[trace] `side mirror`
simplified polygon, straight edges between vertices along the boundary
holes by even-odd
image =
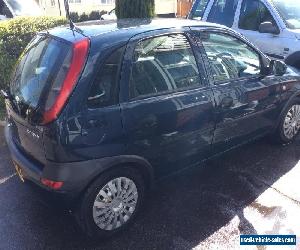
[[[284,62],[275,60],[272,60],[270,64],[270,69],[272,69],[275,76],[280,76],[284,75],[287,71],[287,66]]]
[[[280,32],[278,28],[271,22],[264,22],[259,25],[259,31],[260,33],[264,33],[277,34],[277,36]]]

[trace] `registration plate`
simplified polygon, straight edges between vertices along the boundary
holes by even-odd
[[[22,182],[25,182],[24,175],[24,173],[21,167],[16,163],[14,163],[16,171],[17,174]]]

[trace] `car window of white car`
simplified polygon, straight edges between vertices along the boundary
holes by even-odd
[[[242,4],[239,21],[239,27],[240,29],[247,30],[258,31],[259,29],[260,24],[264,22],[270,22],[274,25],[277,26],[277,25],[272,15],[265,5],[260,1],[256,0],[244,0]]]
[[[216,0],[213,5],[208,16],[207,20],[208,22],[212,22],[224,25],[228,27],[232,27],[234,20],[236,10],[238,2],[238,0]]]
[[[204,14],[209,1],[210,0],[200,0],[199,2],[198,0],[197,6],[194,12],[193,14],[192,12],[192,18],[195,19],[202,19]]]

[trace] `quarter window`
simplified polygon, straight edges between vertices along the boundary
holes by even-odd
[[[259,54],[250,47],[247,44],[236,38],[228,35],[216,33],[203,32],[205,33],[201,33],[201,39],[209,60],[211,64],[213,76],[216,83],[245,77],[250,77],[254,76],[259,75],[261,70],[260,63],[260,58]]]
[[[239,28],[242,29],[247,30],[258,31],[259,29],[260,24],[264,22],[270,22],[277,26],[275,21],[270,12],[265,5],[261,2],[257,0],[244,0],[242,5],[239,22]]]
[[[208,22],[212,22],[224,25],[230,28],[233,24],[236,10],[238,2],[238,0],[215,0],[215,1],[212,7],[207,20]]]
[[[130,84],[130,94],[132,98],[142,96],[155,95],[199,86],[201,83],[196,61],[189,42],[185,36],[181,34],[176,34],[172,35],[164,36],[144,40],[138,43],[135,49]]]
[[[124,46],[111,54],[102,65],[96,76],[95,80],[90,91],[88,99],[88,108],[98,108],[112,105],[117,103],[118,97],[118,84],[119,74],[124,50]]]

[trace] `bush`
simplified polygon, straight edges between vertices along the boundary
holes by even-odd
[[[89,16],[84,12],[80,15],[79,19],[79,23],[80,22],[88,21],[89,20]]]
[[[103,10],[101,11],[100,12],[100,17],[103,15],[109,13],[107,11]]]
[[[89,20],[100,20],[100,18],[101,16],[99,11],[92,11],[89,15]]]
[[[9,80],[16,62],[22,52],[33,37],[37,32],[61,25],[66,23],[66,19],[59,17],[20,17],[0,22],[0,89],[7,88],[9,84]],[[0,97],[0,110],[4,103],[2,97]]]
[[[70,17],[73,22],[79,22],[79,16],[77,12],[70,12]]]
[[[155,4],[154,0],[116,0],[116,14],[118,18],[150,18],[154,17],[155,13]]]

